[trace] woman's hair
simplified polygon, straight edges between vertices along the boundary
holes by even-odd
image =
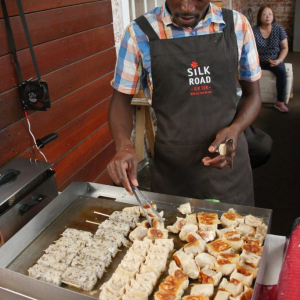
[[[272,24],[277,22],[276,21],[276,20],[274,12],[270,6],[271,5],[265,4],[267,5],[262,5],[259,9],[257,16],[257,26],[261,26],[262,25],[261,18],[262,13],[264,9],[268,7],[269,8],[272,10],[273,15],[273,19]]]

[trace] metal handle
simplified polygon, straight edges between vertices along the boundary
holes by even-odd
[[[46,196],[39,194],[41,195],[39,195],[32,197],[32,199],[20,206],[19,211],[20,215],[24,215],[27,212],[33,207],[41,202]]]
[[[37,138],[36,143],[39,148],[43,148],[45,145],[54,140],[58,137],[58,135],[55,131],[54,133],[52,133],[40,139],[38,139]]]

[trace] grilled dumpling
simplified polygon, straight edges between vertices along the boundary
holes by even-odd
[[[101,223],[98,228],[98,229],[102,230],[101,229],[105,231],[107,228],[112,229],[115,231],[119,232],[125,236],[127,236],[130,230],[130,226],[128,222],[126,222],[114,219],[108,219]]]
[[[255,238],[260,239],[265,239],[267,232],[267,228],[268,228],[266,224],[262,223],[264,224],[259,225],[256,227]]]
[[[228,227],[227,227],[220,229],[216,230],[217,235],[220,239],[221,238],[224,236],[222,235],[228,232],[236,231],[236,229],[232,226]]]
[[[236,264],[234,263],[230,263],[228,260],[224,259],[218,259],[215,265],[214,269],[217,271],[222,273],[222,275],[226,275],[227,276],[231,274],[236,268]]]
[[[241,236],[250,236],[254,234],[255,233],[255,229],[253,227],[246,224],[241,224],[243,223],[239,224],[236,228],[236,230],[240,232],[241,234]]]
[[[233,254],[227,253],[220,253],[217,258],[217,260],[220,259],[224,259],[230,261],[228,262],[233,264],[233,263],[237,264],[238,263],[240,259],[240,255],[237,253],[231,253]]]
[[[197,240],[201,239],[201,237],[198,233],[194,232],[191,232],[186,235],[186,240],[188,243],[192,243],[197,241]]]
[[[177,298],[176,295],[167,293],[162,291],[159,291],[154,294],[154,299],[157,300],[178,300],[181,298]]]
[[[250,266],[254,268],[258,268],[261,258],[262,257],[255,254],[248,252],[247,253],[244,249],[242,253],[240,256],[241,259],[245,264]]]
[[[244,223],[244,217],[238,214],[232,209],[231,209],[227,212],[222,214],[221,218],[220,219],[221,222],[224,227],[234,227],[234,228],[239,225],[237,224]]]
[[[204,268],[207,267],[211,269],[213,268],[216,262],[216,258],[213,256],[209,254],[205,253],[199,253],[195,258],[196,263],[200,268]]]
[[[123,210],[122,211],[133,214],[137,215],[139,217],[141,213],[140,212],[140,206],[132,206],[128,207],[123,208]]]
[[[206,242],[202,239],[198,239],[197,241],[190,243],[185,244],[183,247],[184,252],[186,252],[188,254],[192,253],[194,257],[198,255],[198,254],[203,252],[205,249]]]
[[[136,280],[138,281],[142,281],[140,282],[144,281],[151,282],[152,286],[154,287],[156,285],[158,278],[157,274],[153,272],[147,272],[149,273],[138,274],[140,273],[136,274]]]
[[[208,253],[216,257],[221,253],[223,252],[230,253],[234,253],[234,250],[230,242],[224,239],[221,238],[206,244],[206,246]]]
[[[204,268],[200,270],[199,275],[199,282],[201,282],[205,284],[212,284],[215,286],[217,286],[219,283],[222,277],[222,273],[220,272],[216,272],[208,268]]]
[[[99,299],[104,300],[120,300],[121,298],[120,296],[116,296],[110,292],[105,288],[101,291],[101,292],[99,296]]]
[[[185,220],[186,220],[186,224],[191,224],[198,225],[197,216],[197,214],[195,213],[191,214],[187,214]]]
[[[230,277],[230,282],[237,283],[241,282],[243,284],[249,287],[252,285],[253,279],[253,274],[245,269],[241,268],[239,268],[239,272],[236,270],[234,270]]]
[[[251,300],[252,298],[253,293],[253,289],[249,288],[247,288],[243,293],[235,297],[230,297],[229,300]]]
[[[223,235],[223,239],[229,241],[232,247],[237,253],[238,250],[239,252],[242,247],[244,243],[243,239],[240,238],[240,233],[237,232],[239,231],[234,231],[232,232],[228,232]]]
[[[164,229],[161,229],[152,228],[148,229],[148,235],[147,235],[149,239],[167,239],[168,237],[168,230]]]
[[[169,265],[169,267],[168,271],[169,275],[174,275],[174,272],[177,270],[181,270],[177,265],[175,261],[173,260],[172,260]]]
[[[209,297],[204,294],[199,294],[201,295],[189,295],[182,298],[182,300],[209,300]]]
[[[177,219],[175,223],[171,226],[167,226],[168,231],[175,233],[179,233],[183,226],[186,225],[187,222],[186,219],[179,217],[177,217]]]
[[[149,300],[148,299],[148,293],[140,290],[136,290],[136,289],[129,287],[131,286],[126,285],[125,287],[126,291],[125,295],[129,297],[131,298],[129,299]]]
[[[161,264],[153,263],[152,261],[152,263],[148,265],[143,264],[140,268],[139,274],[142,274],[154,272],[157,276],[157,277],[161,276],[161,273],[166,269]]]
[[[210,231],[197,231],[197,232],[201,237],[204,241],[208,242],[213,241],[216,237],[216,231],[208,230]]]
[[[138,226],[144,227],[148,229],[152,227],[151,226],[148,220],[145,220],[141,222],[136,224],[136,226],[137,226],[140,227]]]
[[[262,255],[263,247],[249,244],[244,244],[242,248],[244,251],[252,253],[258,255]]]
[[[263,224],[263,219],[261,218],[256,217],[250,214],[245,217],[245,224],[250,225],[248,226],[256,227],[262,224]]]
[[[129,235],[129,239],[132,241],[137,240],[143,240],[143,238],[147,236],[148,232],[148,229],[144,227],[140,226],[136,227]]]
[[[191,214],[192,210],[191,211],[191,206],[189,202],[188,202],[184,204],[182,204],[177,208],[180,213],[183,214]]]
[[[121,221],[126,222],[130,225],[131,228],[135,228],[136,224],[138,221],[138,216],[134,214],[123,211],[115,211],[109,216],[109,220],[117,220]]]
[[[241,269],[245,269],[253,274],[254,280],[257,276],[258,269],[256,268],[254,268],[249,265],[245,264],[246,263],[242,260],[238,262],[237,270],[242,273],[243,273],[243,270]]]
[[[125,285],[130,283],[131,278],[128,276],[123,275],[125,274],[114,273],[113,274],[109,280],[103,284],[100,288],[100,290],[104,289],[106,285],[107,285],[115,286],[115,290],[120,289],[125,286]]]
[[[128,251],[124,257],[123,256],[122,262],[126,262],[130,264],[132,263],[133,264],[138,262],[141,263],[145,261],[145,257],[139,254],[134,252],[135,251]]]
[[[218,225],[220,222],[218,218],[218,214],[216,213],[207,213],[201,212],[203,213],[198,213],[199,228],[200,230],[201,231],[216,230]]]
[[[180,250],[176,252],[175,252],[173,256],[173,258],[178,266],[181,268],[182,268],[183,272],[189,276],[190,278],[195,279],[198,277],[199,273],[199,269],[197,266],[192,254],[186,254],[184,251]]]
[[[219,290],[218,291],[214,299],[215,300],[228,300],[230,295],[231,294],[225,291]]]
[[[244,242],[252,245],[261,246],[263,242],[263,238],[262,237],[258,238],[248,236],[244,236],[243,239]]]
[[[148,255],[150,253],[157,253],[165,255],[167,258],[168,256],[170,251],[169,250],[167,247],[163,247],[156,245],[153,244],[153,246],[152,244],[148,251]]]
[[[234,297],[242,293],[243,291],[243,284],[241,283],[236,284],[234,283],[229,282],[226,278],[223,278],[219,286],[219,290],[222,290],[227,292],[232,296]]]
[[[196,233],[196,232],[198,229],[197,225],[191,224],[187,224],[183,226],[179,234],[179,238],[183,241],[186,241],[186,237],[188,233],[192,232]]]
[[[173,239],[155,239],[154,241],[154,245],[164,248],[167,248],[169,252],[173,250],[174,248],[174,243]]]
[[[139,281],[132,279],[130,283],[130,288],[134,289],[133,290],[145,292],[149,295],[148,296],[152,293],[153,289],[153,285],[152,285],[151,281]]]
[[[106,290],[110,293],[117,297],[122,297],[124,295],[125,291],[125,287],[126,286],[118,287],[110,283],[108,283],[105,287],[104,289]]]
[[[209,297],[212,297],[214,293],[214,288],[213,284],[196,284],[192,286],[190,294],[193,295],[197,295],[204,294]]]

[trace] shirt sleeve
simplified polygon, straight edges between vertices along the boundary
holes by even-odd
[[[287,38],[287,35],[284,29],[279,25],[280,36],[278,37],[280,37],[280,41],[282,41]]]
[[[113,80],[111,82],[112,87],[118,91],[127,94],[135,94],[139,91],[141,86],[142,70],[142,62],[140,52],[136,40],[134,33],[132,23],[126,29],[122,38],[119,51]]]
[[[248,21],[245,16],[235,11],[234,10],[234,15],[235,31],[237,38],[239,57],[239,80],[245,80],[243,81],[253,82],[258,80],[261,76],[261,70],[259,62],[259,58],[258,54],[255,40],[253,32],[251,27]]]

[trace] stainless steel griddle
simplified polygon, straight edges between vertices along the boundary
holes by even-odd
[[[88,231],[95,233],[98,226],[85,222],[88,220],[101,223],[107,218],[92,213],[96,211],[109,214],[116,210],[120,210],[129,204],[137,205],[135,198],[131,196],[122,188],[90,183],[73,183],[24,227],[0,249],[0,299],[11,300],[27,299],[50,300],[71,300],[98,299],[99,291],[92,294],[64,285],[59,287],[36,280],[27,276],[27,271],[43,254],[45,249],[56,240],[65,229],[69,227]],[[195,213],[202,211],[219,213],[219,217],[230,208],[234,208],[241,215],[251,214],[264,218],[265,224],[270,225],[272,210],[226,204],[209,202],[201,200],[144,192],[145,196],[156,203],[159,211],[165,211],[166,226],[174,223],[177,216],[181,215],[177,210],[178,206],[189,201]],[[97,283],[95,287],[97,291],[103,283],[108,280],[126,253],[126,248],[122,247],[120,251],[113,260],[112,264],[107,268],[107,272]],[[175,248],[178,249],[182,247],[182,243],[175,234],[169,234],[169,238],[174,238]],[[263,256],[259,273],[264,271]],[[162,278],[166,277],[165,273]]]

